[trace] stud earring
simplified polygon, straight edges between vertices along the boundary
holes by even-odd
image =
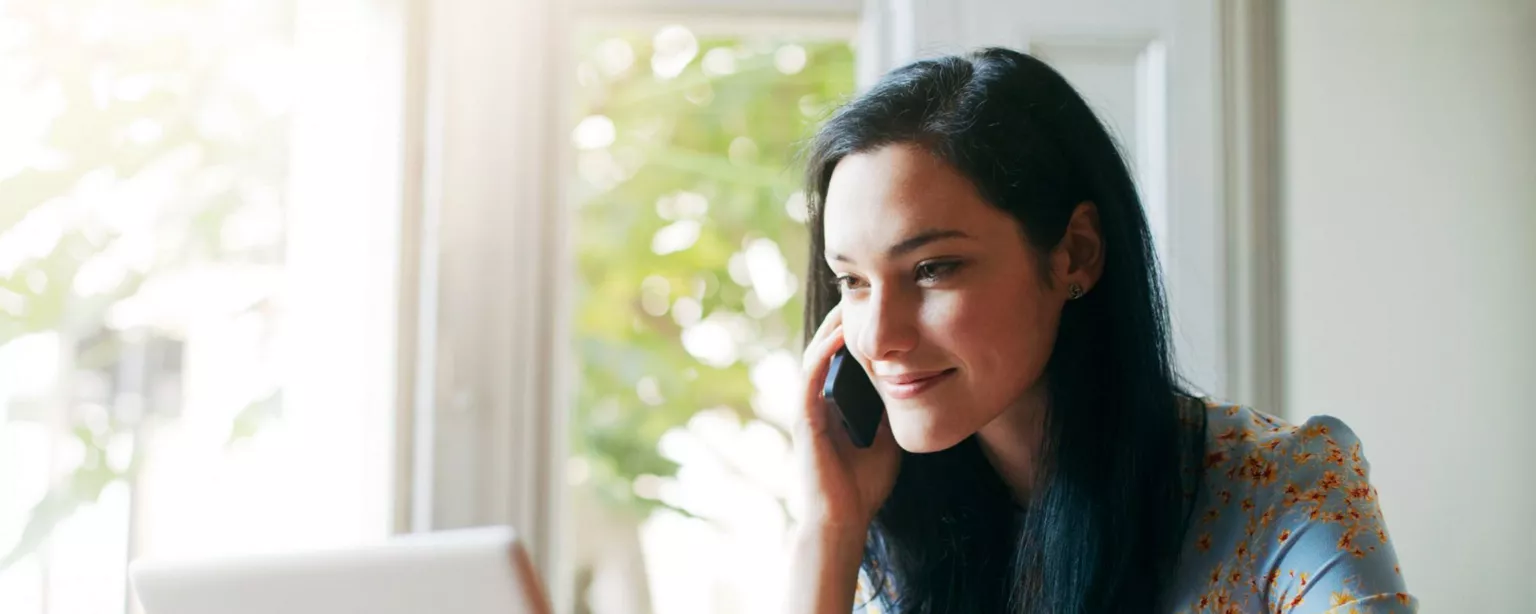
[[[1069,300],[1075,300],[1084,296],[1085,292],[1081,285],[1074,283],[1069,286]]]

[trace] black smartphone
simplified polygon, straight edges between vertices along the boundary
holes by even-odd
[[[885,409],[883,402],[866,372],[845,347],[838,350],[831,359],[823,387],[823,397],[840,418],[857,448],[866,448],[872,445]]]

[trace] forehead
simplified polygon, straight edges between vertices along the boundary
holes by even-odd
[[[855,254],[884,249],[915,233],[936,229],[959,230],[984,241],[1003,240],[1017,236],[1017,227],[1012,217],[987,203],[980,195],[971,181],[948,164],[917,146],[900,144],[848,156],[838,163],[830,180],[823,211],[825,244],[828,253]]]

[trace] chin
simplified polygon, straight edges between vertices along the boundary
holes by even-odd
[[[897,410],[890,413],[890,426],[895,440],[900,447],[907,452],[921,454],[939,452],[950,448],[965,440],[973,433],[930,419],[934,412],[917,409]]]

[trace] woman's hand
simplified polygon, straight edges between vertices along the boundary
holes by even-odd
[[[803,361],[804,385],[803,402],[793,428],[794,450],[799,476],[800,523],[795,533],[783,612],[798,614],[845,614],[851,611],[868,525],[893,488],[901,455],[884,418],[878,429],[874,443],[867,449],[856,448],[840,421],[831,416],[821,393],[831,357],[844,344],[840,306],[831,311],[806,347]]]
[[[899,465],[900,453],[884,416],[872,445],[863,449],[856,447],[840,421],[832,413],[822,397],[822,389],[831,358],[844,344],[840,304],[829,313],[805,349],[802,371],[805,375],[802,410],[793,429],[794,449],[801,486],[801,529],[855,534],[861,544],[869,523],[892,490]]]

